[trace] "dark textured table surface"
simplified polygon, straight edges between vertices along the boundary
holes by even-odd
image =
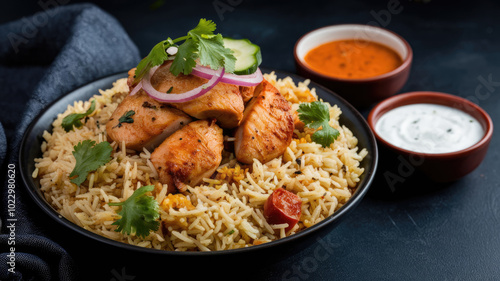
[[[239,0],[191,1],[145,1],[141,2],[111,0],[96,4],[119,20],[144,56],[156,42],[168,37],[179,37],[202,17],[213,19],[218,25],[218,31],[229,37],[247,37],[262,47],[263,67],[295,73],[292,49],[297,39],[306,32],[322,26],[341,23],[379,24],[403,36],[413,46],[414,60],[410,77],[402,92],[421,90],[441,91],[471,99],[488,112],[496,125],[500,119],[500,4],[496,1],[368,1],[259,1]],[[321,246],[316,243],[268,266],[262,271],[258,261],[243,261],[244,277],[256,280],[381,280],[498,280],[500,276],[500,211],[499,134],[497,129],[494,133],[487,158],[474,172],[454,183],[440,184],[427,181],[415,171],[392,191],[380,175],[369,193],[352,213],[325,237],[332,249],[319,257],[316,249]],[[89,258],[80,253],[75,241],[65,239],[63,234],[54,233],[53,237],[73,255],[81,268],[83,280],[113,280],[115,273],[125,270],[130,280],[142,280],[144,268],[126,267],[107,261],[101,252]],[[12,1],[0,10],[0,23],[20,18],[44,9],[34,1],[30,4]],[[382,162],[378,172],[392,171],[397,173],[397,167]],[[398,13],[389,13],[388,6],[398,4]],[[214,271],[208,275],[216,278],[219,268],[214,262]],[[158,269],[165,277],[173,269]],[[58,232],[59,226],[47,221],[48,225]],[[360,110],[366,117],[370,108]],[[381,154],[381,160],[394,156]],[[240,280],[237,275],[231,280]]]

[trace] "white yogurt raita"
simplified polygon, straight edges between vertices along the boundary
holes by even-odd
[[[379,136],[388,142],[394,145],[407,150],[424,153],[445,153],[458,151],[471,146],[478,142],[485,134],[484,130],[480,123],[468,113],[451,107],[435,104],[429,104],[423,103],[402,106],[389,111],[380,117],[375,126],[375,130]]]

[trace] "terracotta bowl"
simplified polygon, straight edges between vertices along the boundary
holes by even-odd
[[[403,87],[407,80],[409,75],[413,56],[412,50],[407,41],[400,36],[388,30],[381,28],[367,25],[353,24],[344,24],[323,27],[312,31],[301,37],[297,42],[294,49],[294,55],[296,67],[298,74],[325,86],[343,97],[356,107],[365,107],[395,94]],[[398,53],[403,60],[402,65],[390,72],[370,78],[358,79],[349,79],[337,78],[325,75],[311,69],[305,62],[304,57],[311,49],[328,42],[348,39],[365,40],[382,44],[389,47]]]
[[[369,114],[368,119],[368,123],[375,135],[379,144],[401,155],[431,179],[440,182],[448,182],[458,180],[471,172],[478,167],[486,155],[493,132],[493,123],[489,115],[480,107],[466,99],[456,96],[448,94],[436,92],[420,91],[422,92],[413,92],[397,95],[387,99],[381,102],[374,107]],[[479,121],[485,133],[483,137],[475,144],[459,151],[446,153],[421,153],[403,149],[388,142],[381,137],[375,129],[376,124],[380,117],[390,110],[398,107],[417,103],[429,103],[447,106],[464,111]]]

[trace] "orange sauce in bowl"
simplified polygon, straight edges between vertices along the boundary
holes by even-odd
[[[374,42],[363,40],[344,40],[328,42],[310,50],[305,57],[305,61],[310,68],[324,75],[338,78],[351,79],[360,79],[374,77],[391,71],[402,65],[402,59],[396,51],[384,45]]]

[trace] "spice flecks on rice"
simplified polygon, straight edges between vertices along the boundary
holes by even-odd
[[[98,142],[107,141],[105,126],[111,115],[121,101],[129,93],[125,78],[116,81],[111,89],[102,91],[93,97],[96,101],[96,110],[85,121],[83,127],[66,133],[61,126],[62,119],[69,114],[84,112],[90,107],[90,100],[75,102],[53,122],[53,131],[43,133],[44,142],[41,147],[43,157],[35,160],[34,177],[39,179],[41,188],[46,200],[63,216],[83,228],[111,239],[138,246],[165,250],[186,251],[208,251],[232,249],[258,245],[291,235],[315,224],[331,215],[350,199],[364,170],[360,166],[360,162],[368,153],[365,148],[359,151],[356,138],[348,128],[339,124],[340,108],[335,105],[330,106],[330,125],[339,131],[340,135],[330,147],[325,148],[311,141],[312,129],[295,130],[295,138],[282,156],[264,164],[256,161],[251,165],[239,165],[231,152],[223,152],[224,159],[214,178],[204,180],[202,185],[190,187],[182,194],[166,194],[167,186],[160,183],[156,172],[150,160],[151,153],[145,149],[140,153],[127,149],[124,144],[111,143],[113,150],[111,161],[88,175],[87,180],[78,187],[70,181],[69,176],[76,162],[72,154],[73,148],[79,142],[89,139]],[[161,228],[144,238],[115,232],[116,226],[111,224],[118,218],[119,207],[110,206],[106,203],[124,201],[138,188],[145,185],[155,185],[153,195],[160,205]],[[269,225],[263,215],[263,206],[272,191],[281,187],[296,194],[302,199],[302,213],[299,223],[286,234],[287,224]],[[315,89],[309,89],[307,80],[296,85],[290,77],[279,79],[273,73],[264,75],[296,109],[299,103],[317,100]]]

